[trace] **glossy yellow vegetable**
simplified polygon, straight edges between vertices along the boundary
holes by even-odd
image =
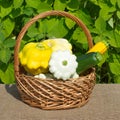
[[[56,39],[52,39],[44,40],[43,43],[44,43],[51,47],[53,52],[57,51],[58,50],[62,50],[63,51],[68,50],[72,52],[72,46],[66,39],[62,38],[54,38]]]
[[[46,73],[48,70],[48,64],[52,51],[51,47],[50,47],[47,45],[43,43],[36,43],[32,42],[27,44],[26,44],[22,50],[20,51],[19,56],[20,62],[23,67],[24,67],[27,72],[32,74],[34,75],[42,73]]]
[[[101,41],[97,43],[86,53],[95,52],[101,52],[99,53],[103,54],[107,51],[108,47],[108,43],[105,41]]]

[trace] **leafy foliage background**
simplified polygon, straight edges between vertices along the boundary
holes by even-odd
[[[66,11],[76,16],[82,20],[86,25],[89,29],[92,35],[94,43],[99,41],[104,40],[108,41],[110,45],[108,52],[105,54],[104,59],[96,68],[97,83],[120,83],[120,1],[118,0],[33,0],[0,0],[0,83],[9,84],[15,82],[13,66],[13,60],[15,40],[21,29],[25,24],[28,21],[34,16],[42,12],[50,10],[59,10]],[[39,41],[43,39],[58,37],[63,37],[69,40],[72,44],[74,48],[74,54],[84,54],[88,50],[88,46],[86,40],[86,38],[83,32],[74,22],[67,18],[57,17],[49,17],[44,19],[40,20],[31,26],[28,30],[21,43],[21,48],[26,42],[35,41]]]

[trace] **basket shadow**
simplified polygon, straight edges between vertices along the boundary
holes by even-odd
[[[5,88],[8,93],[18,100],[22,101],[21,100],[20,95],[15,84],[11,84],[9,85],[5,85]]]

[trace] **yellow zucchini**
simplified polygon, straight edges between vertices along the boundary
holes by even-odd
[[[94,52],[101,52],[99,53],[103,54],[107,51],[109,44],[108,45],[107,41],[103,40],[105,41],[101,41],[95,44],[87,53]]]

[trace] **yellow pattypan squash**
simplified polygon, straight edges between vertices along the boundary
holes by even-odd
[[[20,50],[19,56],[20,62],[23,67],[24,67],[27,72],[32,74],[34,75],[42,73],[46,73],[48,70],[48,65],[50,57],[51,57],[52,51],[51,47],[44,43],[38,42],[40,43],[36,43],[32,42],[31,43],[27,43],[21,51]]]
[[[62,38],[56,38],[54,39],[50,39],[42,41],[44,43],[51,47],[53,52],[58,51],[56,50],[60,50],[63,51],[68,50],[72,52],[72,46],[66,39]]]

